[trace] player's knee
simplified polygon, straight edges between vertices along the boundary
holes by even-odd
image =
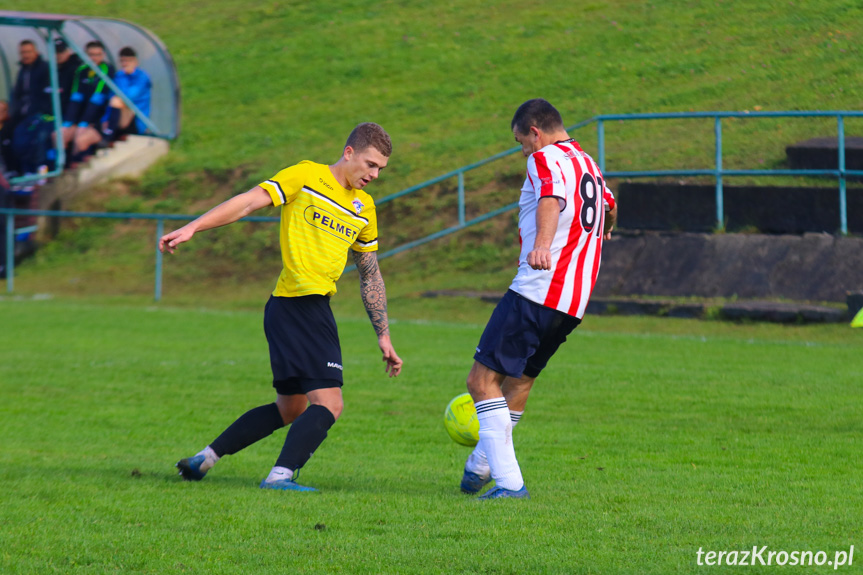
[[[298,417],[302,414],[306,407],[305,402],[300,405],[288,405],[277,402],[277,404],[282,420],[285,425],[289,425]]]
[[[311,401],[311,405],[317,405],[326,408],[333,416],[334,420],[338,420],[342,412],[343,408],[343,401],[328,398],[320,401],[320,399]]]
[[[468,375],[466,380],[467,388],[476,401],[476,398],[485,394],[493,381],[493,379],[489,378],[486,373],[487,369],[476,362]]]
[[[472,371],[466,379],[466,383],[468,391],[472,396],[475,396],[477,391],[479,391],[479,382],[477,378]]]
[[[332,387],[312,391],[306,394],[311,404],[323,406],[330,411],[334,419],[337,420],[341,414],[343,409],[343,399],[340,387]]]
[[[325,407],[333,414],[334,420],[338,420],[342,412],[343,408],[343,401],[336,401],[338,402],[333,401],[322,405]]]

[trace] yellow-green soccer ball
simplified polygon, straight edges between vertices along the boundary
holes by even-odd
[[[444,415],[444,425],[450,437],[457,443],[467,446],[475,446],[479,440],[479,423],[474,403],[469,393],[464,393],[452,399],[446,407]]]

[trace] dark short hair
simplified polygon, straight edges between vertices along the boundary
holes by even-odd
[[[511,128],[515,129],[521,134],[528,134],[532,125],[545,132],[551,132],[563,128],[563,121],[561,116],[557,109],[547,101],[540,98],[525,101],[516,111],[511,124]]]
[[[392,145],[390,137],[386,131],[378,124],[371,122],[368,122],[357,125],[348,137],[345,147],[351,146],[355,151],[360,152],[372,146],[387,158],[392,154]]]
[[[27,39],[23,40],[19,43],[19,48],[24,46],[26,45],[30,45],[34,47],[35,48],[36,47],[35,43],[31,40]]]
[[[89,50],[91,48],[99,48],[103,50],[105,49],[104,45],[99,41],[94,40],[87,43],[85,47],[85,50]]]
[[[128,46],[121,48],[119,55],[121,57],[137,57],[137,55],[134,49]]]

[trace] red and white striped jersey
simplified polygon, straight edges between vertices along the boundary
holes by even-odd
[[[605,215],[605,207],[614,208],[615,200],[594,160],[573,139],[546,146],[529,157],[527,161],[527,176],[523,186],[519,206],[519,232],[521,247],[518,272],[509,288],[528,299],[578,318],[582,318],[597,277],[600,265]],[[533,250],[536,236],[536,213],[539,200],[545,197],[557,197],[561,208],[557,229],[551,246],[552,266],[550,270],[534,270],[527,264],[527,256]]]

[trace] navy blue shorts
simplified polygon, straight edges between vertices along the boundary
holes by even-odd
[[[336,323],[329,305],[329,297],[320,294],[296,297],[279,297],[271,296],[265,307],[264,328],[269,347],[274,389],[281,395],[303,394],[316,389],[336,387],[341,387],[343,383],[342,370],[342,359]]]
[[[524,376],[536,378],[546,366],[549,360],[570,333],[580,324],[581,320],[529,300],[509,289],[496,307],[482,335],[474,357],[476,361],[497,372],[516,378]]]

